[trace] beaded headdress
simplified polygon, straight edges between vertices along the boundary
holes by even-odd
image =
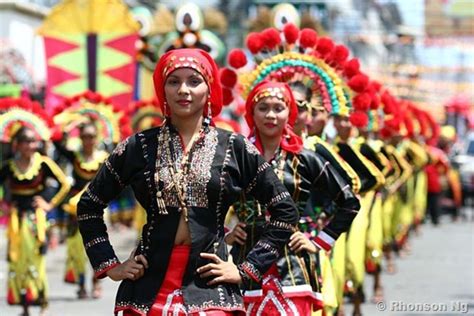
[[[129,117],[108,99],[95,92],[88,91],[67,99],[59,106],[55,110],[54,123],[61,129],[80,120],[86,119],[95,123],[97,127],[99,137],[104,141],[116,143],[129,136],[132,132],[130,125],[130,121]]]
[[[48,141],[51,136],[51,128],[53,127],[53,123],[51,119],[39,103],[25,98],[4,98],[0,100],[0,141],[5,142],[9,142],[17,131],[19,126],[26,126],[32,130],[38,140]]]
[[[258,33],[250,33],[247,38],[246,43],[248,50],[252,53],[250,61],[242,49],[233,49],[228,56],[229,67],[221,70],[221,80],[223,84],[224,104],[232,102],[239,88],[242,96],[246,98],[255,85],[265,80],[285,82],[302,81],[320,99],[320,103],[333,115],[349,116],[356,111],[358,116],[365,115],[373,99],[369,92],[370,79],[359,70],[360,66],[358,59],[349,59],[349,50],[343,45],[335,45],[331,39],[326,37],[319,38],[316,32],[311,29],[305,29],[299,30],[294,24],[286,24],[280,31],[275,28],[270,28]],[[366,119],[361,123],[367,123]]]

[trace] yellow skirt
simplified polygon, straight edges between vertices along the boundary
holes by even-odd
[[[77,218],[77,205],[85,189],[83,189],[68,200],[62,208],[71,215],[70,221],[68,225],[68,236],[66,240],[67,251],[66,262],[66,268],[64,278],[65,283],[77,284],[84,284],[85,280],[85,273],[87,262],[87,257],[78,227]]]
[[[361,199],[361,207],[351,226],[348,236],[347,243],[347,278],[352,281],[355,287],[361,286],[363,283],[365,275],[366,241],[367,243],[367,232],[369,224],[369,215],[375,194],[375,191],[369,191]]]
[[[370,212],[370,221],[368,230],[367,235],[367,250],[366,257],[367,263],[366,267],[369,271],[367,272],[376,272],[370,270],[381,264],[383,245],[384,239],[383,230],[383,205],[382,196],[379,192],[374,198],[375,199]]]
[[[71,231],[66,241],[67,250],[66,265],[66,269],[64,279],[65,283],[78,284],[83,285],[85,281],[85,272],[87,264],[87,256],[84,247],[83,241],[77,225],[69,224],[76,227],[68,227]]]
[[[339,307],[343,302],[343,298],[344,290],[346,275],[346,255],[347,233],[342,233],[337,240],[332,250],[332,268],[334,280],[334,284],[337,302]]]
[[[7,231],[8,245],[8,279],[7,302],[11,305],[36,305],[47,306],[47,284],[45,260],[46,244],[45,236],[46,234],[46,214],[43,210],[38,209],[34,212],[25,212],[20,219],[18,210],[13,209],[11,214]]]
[[[427,177],[425,172],[418,172],[417,176],[416,187],[415,185],[414,203],[415,219],[416,223],[420,223],[425,216],[427,203]]]

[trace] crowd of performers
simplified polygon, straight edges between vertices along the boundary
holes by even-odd
[[[58,227],[65,232],[67,249],[64,281],[78,285],[78,298],[88,297],[85,285],[88,257],[94,270],[92,297],[100,298],[100,278],[108,277],[121,282],[114,311],[126,315],[232,315],[343,315],[348,301],[354,304],[353,315],[362,315],[361,304],[368,293],[377,301],[383,300],[383,272],[396,273],[395,257],[409,250],[409,238],[424,220],[427,210],[434,224],[439,222],[439,179],[450,170],[445,150],[437,147],[441,130],[432,115],[409,101],[396,98],[389,90],[363,72],[356,58],[349,58],[349,50],[310,29],[299,30],[294,24],[287,24],[280,29],[270,28],[247,36],[246,50],[232,49],[228,56],[228,66],[220,69],[207,53],[196,49],[176,49],[161,56],[153,76],[157,100],[136,102],[126,111],[120,110],[107,99],[94,92],[86,92],[67,100],[52,113],[48,113],[37,103],[24,99],[0,98],[0,139],[11,146],[2,146],[0,181],[4,188],[2,205],[8,215],[8,303],[21,305],[28,316],[30,305],[40,305],[44,311],[48,303],[45,260],[51,228]],[[104,219],[105,209],[111,222],[138,228],[138,245],[129,258],[121,263],[110,244]],[[373,293],[363,292],[364,279],[369,275],[374,277]]]

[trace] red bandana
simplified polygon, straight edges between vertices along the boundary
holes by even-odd
[[[153,76],[155,91],[161,111],[167,115],[170,115],[164,111],[168,111],[165,107],[166,98],[164,89],[166,78],[174,71],[181,68],[190,68],[195,70],[201,74],[209,87],[210,93],[211,109],[213,118],[221,112],[223,102],[222,99],[222,89],[220,84],[218,68],[215,62],[209,54],[202,50],[198,49],[176,49],[165,53],[160,59],[155,69]],[[207,107],[205,107],[203,115],[207,117]]]
[[[285,103],[289,108],[289,117],[287,126],[285,126],[280,143],[280,147],[287,152],[298,153],[303,149],[303,142],[301,138],[293,132],[293,127],[298,114],[297,106],[290,88],[286,83],[263,81],[255,86],[250,93],[246,102],[246,111],[245,118],[249,127],[252,131],[248,138],[255,138],[255,145],[263,155],[263,147],[258,133],[254,133],[255,121],[254,123],[253,113],[255,105],[261,100],[266,97],[276,97]]]

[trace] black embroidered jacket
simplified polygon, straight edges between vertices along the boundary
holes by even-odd
[[[299,154],[285,153],[278,155],[272,162],[282,182],[288,190],[302,215],[311,194],[315,194],[319,199],[333,202],[335,206],[335,212],[328,224],[321,230],[313,240],[318,247],[326,250],[330,250],[341,233],[347,232],[360,207],[359,201],[351,189],[351,185],[346,182],[343,177],[338,174],[328,161],[322,160],[314,151],[305,149]],[[239,262],[255,244],[268,248],[277,254],[280,259],[276,264],[282,285],[292,286],[312,283],[314,292],[318,290],[309,274],[315,275],[309,266],[303,268],[300,257],[286,247],[281,252],[258,238],[262,229],[266,225],[265,214],[265,206],[261,205],[250,196],[243,196],[239,202],[234,205],[234,210],[240,222],[244,222],[246,226],[247,237],[245,245],[241,246],[237,244],[233,245],[232,252],[235,261]],[[254,289],[260,286],[251,283],[247,289]],[[303,227],[299,227],[300,231],[304,231]],[[308,274],[303,271],[308,269]],[[307,263],[311,265],[315,263]]]
[[[227,250],[224,240],[224,220],[229,206],[237,200],[242,192],[246,191],[267,207],[271,214],[271,223],[260,239],[280,250],[287,242],[298,219],[296,208],[290,196],[273,171],[260,155],[255,147],[242,136],[211,127],[207,132],[204,141],[193,148],[187,191],[187,202],[189,210],[189,226],[192,242],[190,257],[183,280],[182,292],[187,312],[197,312],[215,308],[222,308],[230,310],[244,310],[238,285],[225,284],[209,287],[206,279],[201,279],[195,270],[208,262],[199,257],[200,252],[216,252],[222,260],[227,260]],[[117,296],[115,311],[132,309],[144,315],[148,312],[162,283],[166,271],[180,217],[178,210],[179,203],[174,190],[162,191],[168,214],[161,213],[156,199],[157,187],[162,190],[170,185],[170,174],[160,134],[167,128],[170,132],[173,151],[173,162],[180,164],[183,153],[180,136],[170,123],[136,134],[119,144],[104,164],[83,195],[78,205],[78,221],[86,250],[97,276],[103,277],[106,271],[119,262],[109,241],[103,218],[103,209],[126,185],[131,185],[137,199],[147,212],[147,219],[137,251],[147,257],[150,265],[143,277],[135,281],[125,280],[121,283]],[[256,280],[265,272],[277,258],[275,254],[258,244],[250,252],[241,268],[243,276]]]

